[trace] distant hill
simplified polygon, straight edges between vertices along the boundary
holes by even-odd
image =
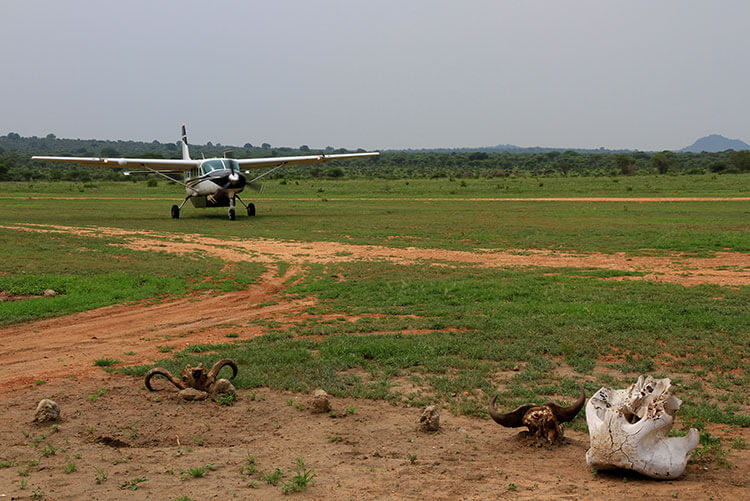
[[[750,149],[750,145],[739,139],[729,139],[721,135],[713,134],[696,140],[693,144],[678,151],[683,152],[699,153],[704,151],[707,152],[719,152],[731,149],[737,151]]]

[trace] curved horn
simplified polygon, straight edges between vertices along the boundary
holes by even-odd
[[[180,379],[177,378],[173,375],[166,369],[157,367],[152,369],[146,374],[145,379],[145,385],[149,391],[155,391],[150,382],[153,377],[157,375],[161,375],[168,379],[172,383],[180,389],[185,389],[185,386]]]
[[[237,366],[233,360],[227,359],[222,359],[215,364],[211,369],[208,374],[208,378],[215,379],[218,375],[220,371],[223,367],[228,365],[232,368],[233,372],[232,376],[228,379],[234,379],[238,372]]]
[[[519,427],[524,426],[522,419],[528,410],[536,406],[536,404],[526,404],[517,408],[515,410],[505,414],[500,413],[493,407],[497,398],[496,394],[488,405],[489,413],[493,420],[504,427]]]
[[[559,423],[567,422],[573,420],[584,405],[586,399],[583,387],[582,385],[580,388],[580,396],[574,403],[566,407],[561,406],[553,402],[548,402],[545,406],[549,407]]]

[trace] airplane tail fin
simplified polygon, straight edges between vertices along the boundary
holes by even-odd
[[[187,136],[186,131],[186,126],[184,123],[182,126],[182,135],[181,139],[182,153],[183,160],[190,160],[190,159]]]

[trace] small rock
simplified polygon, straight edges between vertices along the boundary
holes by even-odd
[[[41,423],[60,420],[60,409],[57,403],[49,399],[43,399],[38,404],[35,413],[34,422]]]
[[[430,405],[425,408],[419,420],[420,424],[419,430],[425,432],[434,432],[439,430],[440,426],[440,419],[439,410],[436,405]]]
[[[229,380],[223,378],[218,380],[217,380],[211,389],[211,395],[214,399],[217,395],[226,394],[231,394],[236,396],[236,389]]]
[[[53,297],[57,295],[56,291],[55,291],[51,289],[46,289],[43,294],[45,298],[46,297]]]
[[[191,401],[204,400],[208,397],[208,393],[203,391],[198,390],[194,388],[187,388],[178,392],[179,397],[187,401]]]
[[[512,370],[515,371],[519,371],[520,369],[518,365],[515,365]]]
[[[310,410],[313,414],[330,412],[331,408],[328,394],[324,390],[320,389],[316,389],[313,393],[312,399],[308,402],[308,406]]]

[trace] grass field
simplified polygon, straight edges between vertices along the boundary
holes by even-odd
[[[487,201],[470,199],[489,197],[688,197],[747,197],[750,175],[724,176],[647,176],[627,178],[547,178],[537,182],[530,178],[509,178],[501,182],[515,185],[504,194],[494,193],[497,180],[366,180],[269,182],[263,194],[248,193],[258,206],[258,215],[251,220],[241,217],[237,224],[225,225],[225,210],[194,210],[188,203],[179,222],[169,219],[169,206],[183,196],[182,188],[175,185],[150,188],[143,183],[104,183],[86,186],[68,183],[0,184],[0,196],[4,196],[0,225],[19,221],[41,224],[112,226],[131,229],[147,229],[219,236],[280,238],[307,241],[327,240],[361,244],[380,244],[386,241],[389,246],[458,249],[549,249],[592,252],[627,252],[636,255],[668,252],[709,253],[726,250],[748,253],[747,223],[750,213],[748,202],[670,202],[666,203],[616,202]],[[28,198],[32,196],[49,197],[79,197],[75,200]],[[539,182],[552,186],[543,193],[537,192]],[[621,183],[629,183],[633,191],[616,188]]]
[[[452,267],[356,262],[305,266],[301,282],[285,290],[286,297],[315,297],[318,301],[305,319],[291,323],[264,322],[265,337],[218,346],[192,346],[162,363],[170,369],[229,356],[243,366],[238,384],[304,391],[322,387],[334,395],[388,399],[415,406],[438,400],[458,414],[484,415],[488,399],[498,391],[502,407],[563,395],[570,398],[583,383],[589,394],[603,385],[626,386],[639,374],[672,377],[677,395],[684,400],[681,425],[749,425],[750,287],[690,286],[655,282],[603,280],[628,273],[594,269],[538,267],[488,270],[464,265]],[[219,259],[196,255],[184,259],[168,253],[131,250],[111,245],[118,237],[93,238],[64,234],[26,233],[12,227],[20,223],[72,226],[100,226],[241,239],[262,237],[294,240],[477,251],[492,249],[525,251],[541,249],[585,253],[624,252],[632,256],[679,254],[709,256],[719,252],[750,253],[750,201],[659,202],[587,202],[470,200],[476,198],[553,197],[746,197],[750,175],[725,176],[650,176],[626,178],[515,178],[484,180],[329,180],[269,182],[264,193],[255,198],[259,216],[228,222],[223,209],[201,210],[186,208],[182,220],[169,219],[169,206],[183,195],[180,187],[163,185],[150,189],[143,184],[0,184],[3,209],[0,213],[0,291],[32,296],[49,287],[64,293],[60,297],[0,303],[0,325],[139,299],[161,298],[200,289],[233,290],[255,281],[264,266],[245,262],[228,274]],[[126,372],[142,375],[148,367],[134,367]]]

